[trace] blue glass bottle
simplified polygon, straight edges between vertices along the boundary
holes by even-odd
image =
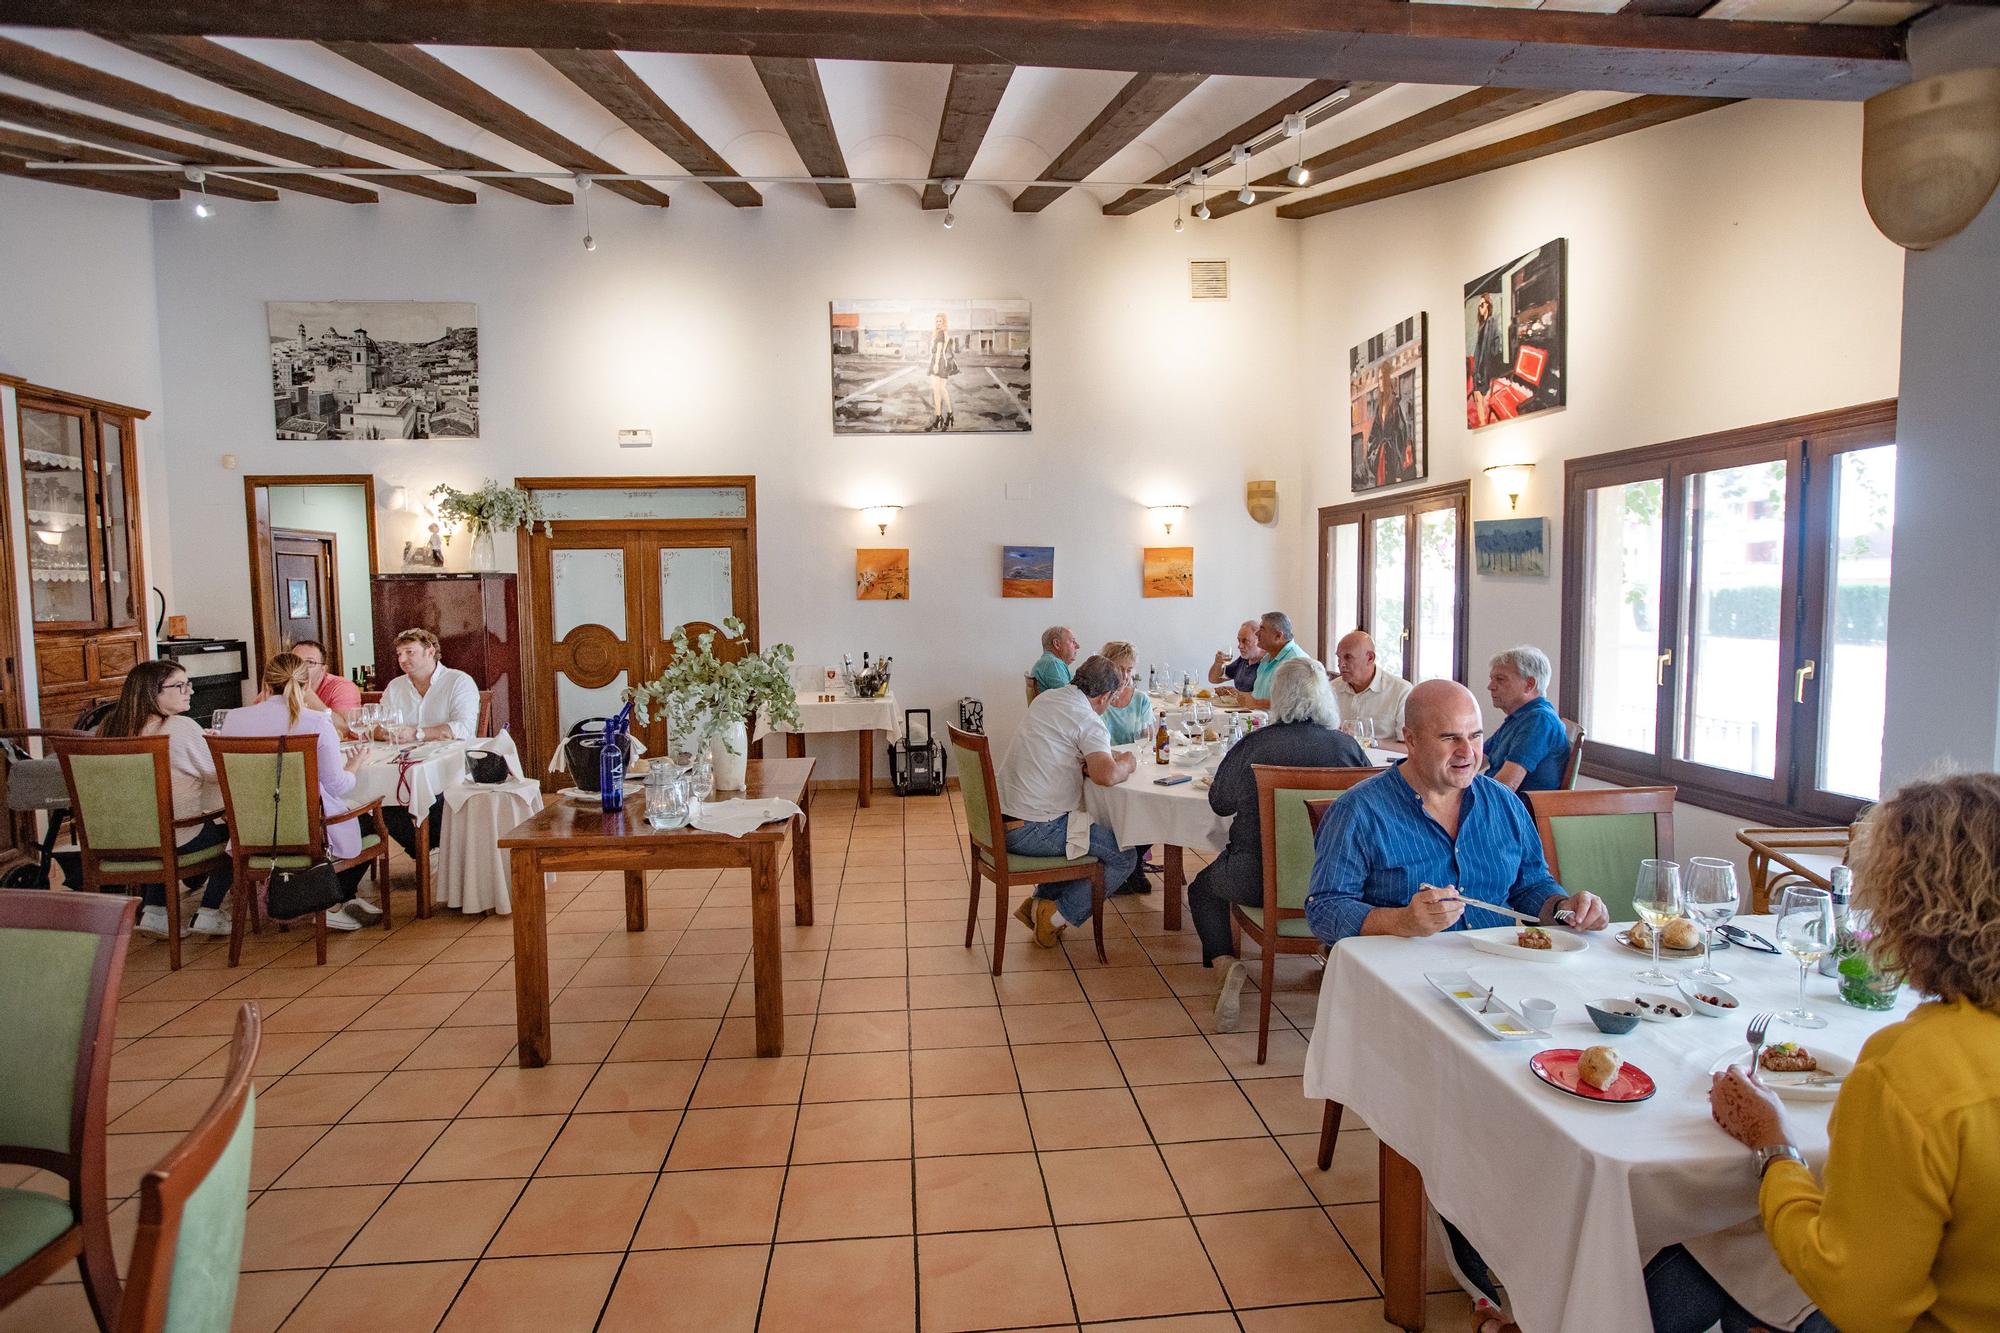
[[[604,733],[604,742],[599,761],[599,786],[602,811],[606,813],[621,812],[624,804],[623,790],[626,762],[625,737],[629,728],[633,705],[628,700],[608,723]]]

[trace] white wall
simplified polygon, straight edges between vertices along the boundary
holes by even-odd
[[[1507,503],[1479,473],[1494,463],[1536,464],[1518,514],[1551,517],[1550,575],[1541,579],[1472,577],[1468,661],[1476,690],[1491,653],[1523,640],[1544,646],[1560,671],[1562,461],[1895,396],[1902,293],[1901,255],[1868,221],[1859,193],[1860,108],[1853,104],[1767,103],[1737,105],[1511,169],[1310,221],[1303,226],[1301,281],[1304,363],[1320,388],[1302,422],[1307,508],[1350,500],[1345,373],[1348,347],[1421,309],[1430,313],[1429,484],[1471,478],[1474,518],[1506,517]],[[1558,236],[1568,239],[1567,408],[1471,432],[1464,423],[1462,301],[1463,283]],[[1681,852],[1733,854],[1736,819],[1682,805],[1677,818]],[[1309,556],[1292,567],[1291,603],[1310,606],[1317,578]]]
[[[350,674],[356,666],[371,665],[375,662],[365,489],[358,485],[269,486],[271,523],[275,527],[334,533],[336,540],[339,587],[338,613],[343,643],[338,653],[343,671]]]
[[[435,483],[554,474],[756,474],[763,638],[794,643],[805,663],[886,651],[897,658],[899,700],[955,720],[960,695],[984,698],[990,726],[1004,733],[1023,706],[1019,681],[1046,624],[1069,623],[1088,645],[1129,637],[1147,658],[1203,664],[1244,616],[1266,609],[1298,558],[1296,232],[1268,215],[1177,237],[1158,209],[1137,220],[1104,219],[1088,198],[1063,199],[1042,216],[1014,216],[996,194],[960,199],[950,233],[906,191],[866,191],[857,212],[831,212],[800,190],[770,190],[764,210],[745,213],[689,187],[665,215],[607,197],[594,201],[596,253],[581,250],[581,217],[486,191],[475,209],[392,198],[367,209],[290,199],[275,211],[226,206],[206,224],[177,209],[158,220],[159,297],[173,462],[169,520],[176,545],[204,552],[200,576],[180,579],[176,602],[208,633],[248,632],[247,568],[241,509],[217,459],[234,451],[246,472],[375,471],[379,503],[400,483],[417,499]],[[473,442],[282,444],[271,440],[264,300],[333,297],[463,300],[480,305],[483,437]],[[1024,436],[833,437],[826,303],[837,296],[1017,296],[1033,303],[1035,431]],[[1141,598],[1140,548],[1157,543],[1143,505],[1166,501],[1193,506],[1173,540],[1198,549],[1195,599]],[[907,604],[854,601],[852,549],[883,544],[910,547],[913,596]],[[1001,544],[1055,544],[1057,597],[1048,603],[998,597]],[[1192,256],[1231,259],[1233,300],[1192,306],[1183,261]],[[1243,510],[1245,481],[1279,479],[1282,519],[1261,528]],[[413,517],[379,513],[382,568],[396,569]],[[906,506],[885,543],[855,510],[877,500]],[[827,775],[852,774],[852,742],[813,742]],[[644,453],[614,447],[619,427],[650,427],[657,445]],[[1033,498],[1005,499],[1007,483],[1027,483]]]

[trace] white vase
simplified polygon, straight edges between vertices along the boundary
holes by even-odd
[[[470,555],[470,566],[473,571],[490,572],[496,568],[496,561],[494,537],[490,529],[481,529],[472,536]]]
[[[744,790],[749,747],[746,723],[740,719],[718,731],[709,742],[708,757],[714,777],[714,785],[717,792],[735,792]]]

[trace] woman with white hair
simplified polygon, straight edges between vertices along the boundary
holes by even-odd
[[[1550,660],[1542,650],[1526,644],[1497,653],[1490,661],[1488,689],[1493,704],[1507,716],[1484,742],[1488,775],[1517,792],[1560,789],[1569,754],[1570,744],[1566,729],[1553,703],[1545,697],[1552,675]]]
[[[1303,657],[1282,662],[1270,676],[1270,723],[1250,733],[1228,752],[1217,769],[1208,797],[1213,811],[1232,818],[1228,846],[1188,886],[1189,911],[1201,940],[1204,966],[1220,967],[1221,975],[1215,1007],[1216,1031],[1235,1030],[1247,968],[1234,956],[1229,921],[1230,904],[1261,905],[1263,901],[1261,836],[1253,764],[1299,767],[1366,767],[1368,760],[1356,740],[1337,730],[1338,713],[1329,683],[1320,664]]]

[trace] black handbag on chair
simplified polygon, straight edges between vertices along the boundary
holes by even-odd
[[[283,920],[309,916],[335,907],[343,900],[337,872],[331,860],[319,859],[300,869],[273,869],[268,880],[267,909],[272,918]],[[271,844],[278,845],[284,756],[287,737],[281,736],[275,766]],[[307,792],[306,799],[313,799],[315,793]]]

